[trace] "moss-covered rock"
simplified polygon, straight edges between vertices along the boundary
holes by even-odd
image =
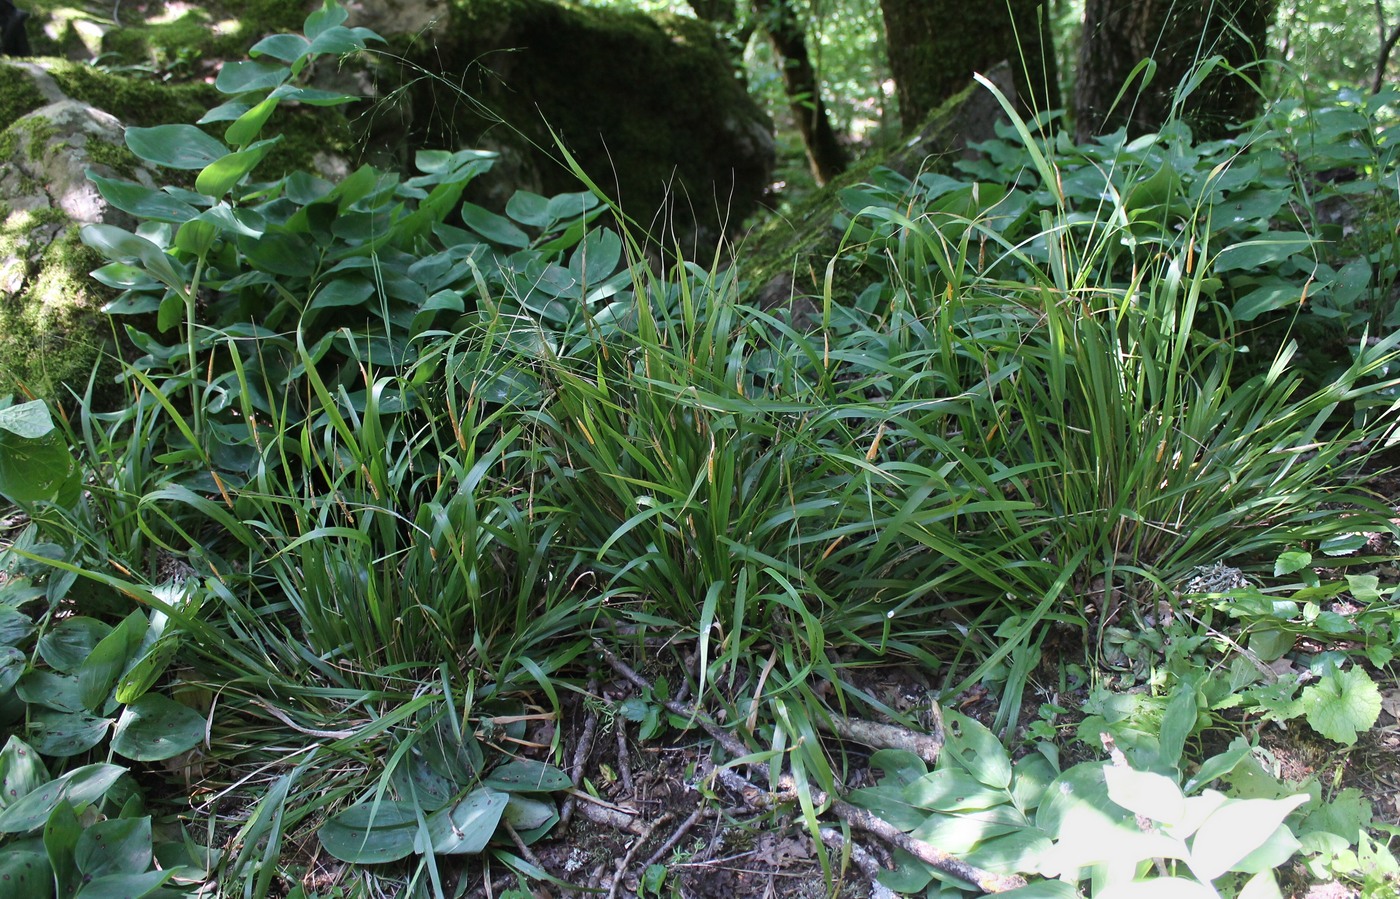
[[[213,72],[224,58],[243,58],[254,43],[266,34],[299,30],[308,11],[321,4],[291,0],[202,0],[196,3],[155,0],[137,5],[115,4],[81,4],[66,0],[28,0],[30,41],[34,54],[94,62],[113,68],[172,76],[177,80],[202,77]]]
[[[411,99],[409,147],[479,147],[501,151],[508,178],[490,199],[497,205],[517,186],[548,194],[578,190],[578,179],[559,159],[555,136],[563,142],[585,172],[634,218],[655,231],[711,240],[754,210],[769,182],[774,155],[770,121],[734,76],[726,50],[706,24],[692,19],[577,6],[546,0],[451,0],[426,40],[420,32],[389,36],[392,48],[419,68],[384,73],[405,87]],[[386,118],[389,129],[401,130],[400,119]]]
[[[123,127],[115,117],[93,106],[65,98],[23,115],[0,134],[0,294],[0,394],[17,393],[64,402],[73,393],[83,393],[93,372],[97,372],[95,398],[101,406],[116,398],[113,378],[119,367],[112,353],[111,328],[100,308],[112,295],[88,276],[102,261],[81,244],[78,232],[81,224],[97,222],[134,226],[128,217],[110,208],[84,175],[90,169],[109,177],[121,173],[152,183],[152,178],[122,146]]]

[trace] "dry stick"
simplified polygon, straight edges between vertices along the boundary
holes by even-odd
[[[625,877],[625,873],[642,846],[660,826],[668,822],[675,816],[669,811],[664,813],[652,822],[640,836],[632,843],[624,857],[617,862],[613,879],[607,895],[607,899],[616,899],[618,892]]]
[[[840,831],[833,828],[821,828],[819,832],[823,843],[836,852],[842,851],[843,847],[849,845],[852,860],[860,871],[870,882],[870,899],[898,899],[897,895],[878,881],[878,875],[881,870],[880,864],[874,856],[853,840],[847,840]]]
[[[575,805],[579,815],[591,821],[614,829],[636,834],[642,832],[635,816],[617,808],[596,803],[585,793],[575,793],[575,798],[585,800]]]
[[[727,752],[733,757],[738,758],[748,755],[750,751],[742,742],[710,720],[707,716],[701,715],[693,705],[665,699],[661,704],[673,713],[694,721],[698,724]],[[611,667],[625,679],[641,689],[652,690],[652,685],[623,662],[601,643],[595,640],[594,644]]]
[[[812,795],[813,803],[819,806],[830,802],[829,808],[832,813],[853,826],[866,831],[907,852],[935,869],[959,878],[988,893],[1002,892],[1026,886],[1026,879],[1016,875],[1000,875],[981,869],[929,844],[911,837],[869,812],[819,792]],[[695,721],[734,757],[741,757],[749,752],[734,736],[723,730],[691,706],[669,702],[665,706],[674,713],[686,716]],[[595,645],[608,663],[625,678],[640,688],[651,689],[651,685],[596,640]],[[740,794],[757,807],[796,798],[786,793],[777,795],[766,792],[751,784],[747,784],[747,789],[739,788]],[[735,780],[725,775],[730,769],[718,768],[716,772],[723,782],[732,784]],[[736,773],[732,777],[744,781]]]
[[[508,836],[521,856],[541,870],[547,870],[539,859],[525,843],[513,826],[509,821],[502,821]]]
[[[679,826],[641,866],[643,871],[660,861],[661,857],[679,843],[696,823],[710,811],[702,805],[683,821]]]
[[[630,758],[627,744],[625,722],[620,716],[615,720],[616,728],[615,735],[619,775],[623,788],[630,795],[634,788],[634,783],[630,763]]]
[[[583,768],[593,740],[597,725],[597,714],[590,712],[587,716],[572,758],[569,775],[575,789],[579,789],[583,776]],[[559,830],[561,831],[569,825],[576,802],[575,795],[570,795],[565,801],[560,811]],[[585,689],[587,696],[596,693],[598,686],[596,679],[590,679],[587,683]]]
[[[931,867],[972,884],[986,893],[999,893],[1026,886],[1028,881],[1017,875],[999,875],[972,865],[923,841],[918,840],[899,830],[867,810],[856,807],[842,800],[830,797],[830,809],[834,814],[854,827],[864,830],[907,852]],[[813,802],[820,804],[826,797],[813,793]]]
[[[818,715],[818,724],[838,736],[867,746],[899,749],[914,753],[929,765],[936,764],[944,744],[941,715],[939,725],[932,734],[923,734],[895,725],[834,716],[827,720]]]

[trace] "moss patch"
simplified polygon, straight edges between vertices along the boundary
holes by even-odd
[[[43,96],[30,78],[23,72],[11,66],[0,65],[0,123],[10,123],[38,107],[44,105]]]
[[[120,389],[112,382],[121,367],[112,354],[109,323],[100,308],[112,295],[87,275],[103,261],[80,241],[77,226],[70,226],[47,245],[18,295],[0,299],[0,394],[15,393],[66,403],[74,392],[82,394],[95,367],[98,372],[95,393],[98,408],[107,408],[119,399]],[[28,214],[9,214],[0,225],[0,259],[23,254],[23,247],[32,240],[33,232],[65,223],[62,214],[50,210]]]

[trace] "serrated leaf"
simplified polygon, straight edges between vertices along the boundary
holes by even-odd
[[[1382,701],[1379,689],[1364,670],[1354,667],[1343,671],[1333,668],[1329,669],[1318,682],[1304,688],[1301,699],[1309,725],[1320,734],[1348,746],[1355,744],[1359,733],[1374,726],[1379,717]]]
[[[412,803],[382,801],[377,803],[368,802],[353,806],[329,819],[319,830],[318,835],[323,846],[330,855],[342,861],[360,864],[384,863],[399,860],[413,853],[418,830],[417,814]]]
[[[567,774],[558,768],[536,760],[526,759],[517,759],[492,769],[482,781],[483,785],[507,792],[551,792],[566,789],[572,786],[572,782]]]
[[[200,713],[163,695],[153,693],[144,696],[124,709],[113,732],[112,751],[135,761],[156,761],[171,758],[198,745],[205,735],[205,718]]]

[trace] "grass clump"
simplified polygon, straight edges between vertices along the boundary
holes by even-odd
[[[13,750],[47,758],[25,783],[82,777],[91,828],[136,819],[127,762],[185,760],[214,798],[200,809],[229,850],[217,859],[174,832],[141,831],[138,842],[185,847],[179,864],[122,871],[188,888],[212,877],[225,892],[264,895],[318,847],[377,889],[443,895],[463,871],[548,880],[526,851],[556,828],[573,782],[556,720],[604,671],[596,658],[693,645],[688,717],[654,678],[638,715],[654,733],[724,720],[751,773],[762,765],[813,827],[843,789],[852,758],[821,735],[857,711],[899,714],[854,675],[872,660],[913,660],[950,696],[982,683],[1000,692],[990,729],[956,717],[948,749],[981,790],[1060,781],[1115,795],[1102,764],[1060,770],[1049,754],[1015,771],[996,740],[1013,726],[1048,632],[1069,627],[1107,648],[1195,613],[1179,596],[1202,566],[1225,562],[1254,573],[1288,553],[1391,528],[1388,509],[1344,478],[1395,438],[1400,335],[1366,331],[1319,387],[1303,381],[1293,343],[1240,372],[1240,307],[1223,301],[1230,264],[1267,245],[1216,231],[1211,181],[1175,175],[1172,135],[1125,151],[1086,210],[1072,186],[1100,168],[1069,163],[1109,146],[1054,153],[1017,119],[1013,130],[1040,183],[889,178],[847,191],[843,260],[871,276],[856,297],[826,289],[811,325],[742,303],[744,264],[651,266],[630,236],[599,224],[608,202],[597,192],[515,196],[501,214],[460,202],[465,185],[493,162],[489,153],[422,152],[411,178],[364,167],[335,184],[302,172],[259,182],[267,121],[283,98],[330,104],[346,100],[297,85],[314,47],[357,53],[375,38],[328,4],[295,33],[260,42],[256,83],[226,68],[223,140],[181,124],[130,130],[127,144],[145,163],[197,173],[193,191],[95,179],[107,200],[146,222],[138,233],[97,225],[84,238],[109,261],[94,276],[122,293],[109,310],[156,326],[126,328],[144,355],[125,368],[126,403],[56,421],[34,402],[0,409],[0,487],[31,519],[4,555],[7,640],[0,667]],[[1164,777],[1178,800],[1244,764],[1248,745],[1187,774],[1186,743],[1229,697],[1287,719],[1286,696],[1232,670],[1229,695],[1181,673],[1140,704],[1160,733],[1136,737],[1097,692],[1094,711],[1125,745],[1124,776]],[[0,805],[6,847],[69,876],[36,848],[40,827],[81,834],[72,806]],[[986,805],[1014,809],[1025,844],[1047,852],[1061,832],[1027,816],[1047,793],[1028,787]],[[1274,604],[1240,592],[1240,616],[1288,634],[1302,626]],[[1327,715],[1320,688],[1295,697],[1328,733],[1355,737],[1355,721]],[[899,791],[931,789],[927,766],[884,755]],[[1367,686],[1335,660],[1326,687],[1369,709]],[[1234,873],[1195,854],[1181,870],[1234,891]],[[1374,661],[1394,636],[1378,604],[1364,620]],[[1180,631],[1163,655],[1181,668],[1208,638]],[[182,739],[162,745],[137,725],[169,720]],[[1047,871],[1040,856],[1015,855],[1005,873]],[[1056,869],[1072,892],[1091,857]],[[1379,585],[1348,582],[1352,593],[1383,604]],[[950,816],[933,794],[902,803]],[[1373,308],[1345,327],[1378,323]]]

